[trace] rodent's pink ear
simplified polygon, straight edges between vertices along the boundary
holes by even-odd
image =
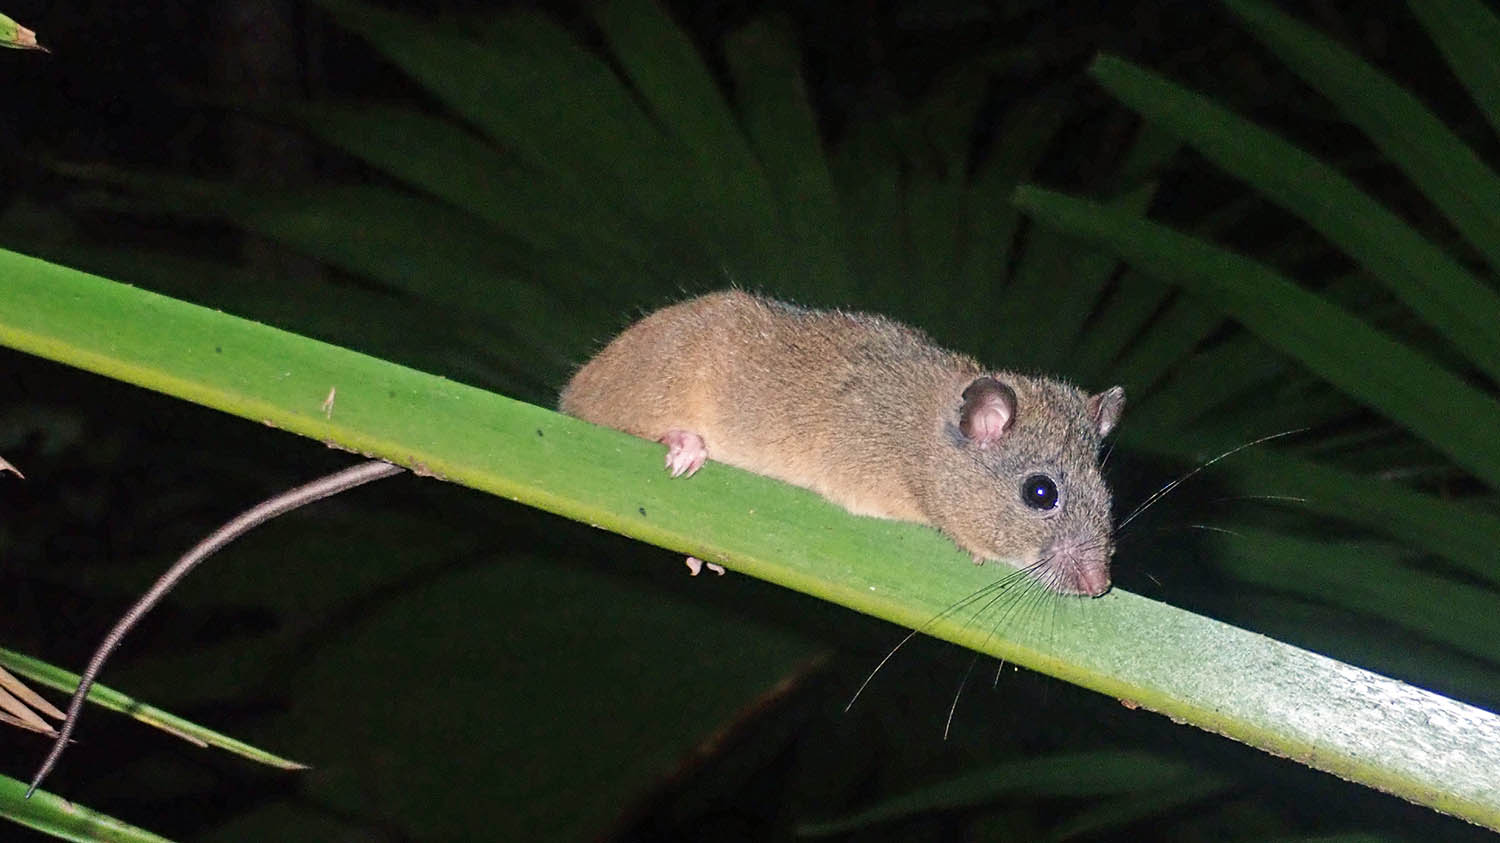
[[[1016,396],[1012,389],[994,378],[985,376],[976,379],[961,393],[964,401],[961,411],[960,429],[964,436],[982,448],[987,447],[1000,439],[1012,424],[1016,414]]]
[[[1125,393],[1122,386],[1117,386],[1089,398],[1087,404],[1087,410],[1101,438],[1107,436],[1117,425],[1123,410],[1125,399]]]

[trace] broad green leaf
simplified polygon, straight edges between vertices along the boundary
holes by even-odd
[[[1399,422],[1492,486],[1500,487],[1500,448],[1492,433],[1500,423],[1500,403],[1472,387],[1427,356],[1396,341],[1315,294],[1307,292],[1265,266],[1151,222],[1098,204],[1028,186],[1017,190],[1016,203],[1042,221],[1089,240],[1101,242],[1141,270],[1192,289],[1201,299],[1226,312],[1268,342],[1357,400]],[[1434,403],[1449,409],[1442,413],[1429,412]]]
[[[1193,298],[1180,297],[1169,303],[1151,322],[1150,330],[1145,332],[1121,354],[1112,370],[1112,375],[1144,396],[1157,386],[1162,378],[1173,372],[1174,365],[1183,360],[1222,323],[1222,316]],[[1155,303],[1168,299],[1164,291],[1160,297],[1143,296],[1146,302]]]
[[[340,446],[398,462],[434,476],[594,524],[908,626],[1061,678],[1490,827],[1500,828],[1500,787],[1488,772],[1500,765],[1500,716],[1117,589],[1099,600],[1075,601],[1021,589],[991,610],[1002,618],[1028,600],[1045,599],[1050,624],[1014,623],[997,630],[954,608],[996,587],[995,570],[975,565],[938,533],[916,525],[855,518],[809,492],[712,462],[689,482],[672,481],[660,471],[661,446],[513,400],[222,314],[9,253],[0,252],[0,343]],[[331,385],[339,388],[338,412],[326,416],[321,403]]]
[[[1206,99],[1121,59],[1105,56],[1095,60],[1091,73],[1115,96],[1153,122],[1175,132],[1210,159],[1299,216],[1384,283],[1410,310],[1424,318],[1491,376],[1500,376],[1500,332],[1494,331],[1494,315],[1500,312],[1500,294],[1469,273],[1458,261],[1357,188],[1347,177],[1300,149]]]

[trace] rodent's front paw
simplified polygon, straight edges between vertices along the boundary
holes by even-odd
[[[668,447],[665,463],[672,477],[691,476],[703,465],[708,455],[706,444],[701,436],[693,432],[679,429],[670,429],[658,440]]]

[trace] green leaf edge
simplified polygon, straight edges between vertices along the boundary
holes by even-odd
[[[254,761],[281,769],[294,770],[309,769],[306,765],[255,747],[144,703],[130,696],[102,685],[95,685],[89,692],[89,701],[104,708],[125,714],[141,722],[196,744],[220,748]],[[41,685],[71,694],[78,685],[78,675],[23,654],[0,648],[0,665]]]
[[[74,803],[45,791],[38,791],[29,799],[24,798],[28,784],[0,775],[0,817],[61,839],[90,843],[167,843],[168,839]]]

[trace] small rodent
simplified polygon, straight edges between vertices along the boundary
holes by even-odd
[[[559,397],[562,412],[668,445],[667,466],[674,476],[693,474],[707,457],[816,491],[854,514],[919,522],[938,528],[981,563],[994,558],[1029,571],[1058,593],[1098,596],[1109,590],[1112,549],[1111,496],[1100,473],[1101,440],[1116,426],[1124,406],[1124,390],[1117,386],[1093,396],[1060,381],[986,369],[970,357],[941,349],[921,332],[878,315],[807,309],[735,289],[697,297],[656,311],[627,328],[575,374]]]
[[[814,490],[856,514],[920,522],[941,529],[979,562],[997,558],[1022,568],[1059,593],[1099,596],[1109,590],[1112,542],[1111,498],[1099,471],[1098,454],[1102,440],[1117,425],[1125,395],[1119,386],[1093,396],[1062,382],[985,369],[968,357],[938,348],[921,332],[876,315],[802,308],[732,289],[695,298],[655,312],[629,327],[576,373],[559,398],[562,412],[668,444],[667,465],[674,476],[694,473],[707,457]],[[236,516],[176,561],[119,620],[94,652],[73,695],[53,746],[25,793],[29,799],[59,761],[75,730],[90,688],[121,639],[187,574],[221,547],[263,522],[314,501],[404,470],[373,459],[284,492]],[[329,415],[336,394],[331,389],[320,409]],[[0,459],[0,471],[15,469]]]

